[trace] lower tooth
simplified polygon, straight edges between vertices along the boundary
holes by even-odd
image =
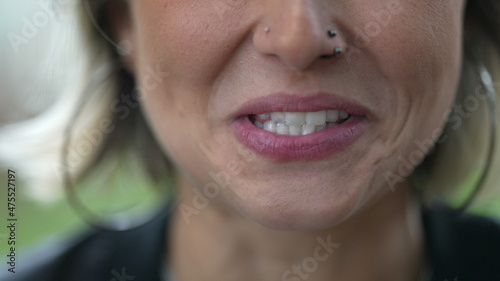
[[[270,120],[269,120],[265,122],[264,125],[263,129],[264,129],[270,132],[276,133],[277,128],[276,123]]]
[[[302,133],[302,126],[289,126],[289,134],[293,136],[300,136]]]
[[[279,134],[283,135],[288,134],[289,134],[289,126],[285,124],[281,123],[277,123],[276,128],[276,133]]]
[[[326,129],[326,124],[322,124],[324,125],[319,125],[315,126],[315,132],[316,132]]]
[[[313,125],[303,125],[302,128],[302,135],[305,135],[310,134],[315,132],[315,126]]]

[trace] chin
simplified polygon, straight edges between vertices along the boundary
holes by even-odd
[[[289,206],[273,207],[265,209],[261,207],[247,206],[244,215],[247,219],[269,229],[283,231],[312,231],[328,229],[339,225],[350,217],[354,208],[347,206],[339,206],[331,205],[326,208],[318,208],[313,205],[307,206],[303,204],[307,202],[302,202],[293,206]]]
[[[359,208],[359,202],[364,200],[360,193],[353,192],[354,188],[348,190],[342,189],[336,189],[330,186],[326,189],[321,187],[310,188],[300,191],[292,192],[294,184],[280,186],[276,185],[267,186],[263,185],[256,189],[254,184],[250,192],[241,192],[232,196],[233,206],[239,214],[248,220],[256,223],[266,228],[284,231],[309,231],[326,229],[337,226],[351,217]]]

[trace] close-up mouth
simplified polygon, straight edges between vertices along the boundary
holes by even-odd
[[[369,111],[363,106],[344,98],[332,94],[320,93],[308,96],[300,96],[280,93],[255,99],[243,105],[239,110],[233,124],[233,128],[239,140],[245,145],[259,154],[277,161],[309,160],[321,159],[344,150],[358,139],[362,134],[369,120]]]

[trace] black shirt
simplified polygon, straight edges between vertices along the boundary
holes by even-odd
[[[157,281],[163,280],[162,275],[163,254],[168,250],[165,243],[168,230],[169,213],[165,212],[160,216],[138,228],[122,232],[102,231],[92,231],[56,253],[42,252],[35,256],[35,260],[28,267],[20,261],[16,273],[0,273],[0,280],[27,281],[124,281],[134,280]],[[432,281],[500,281],[500,223],[494,220],[467,214],[457,214],[447,209],[433,210],[425,209],[422,214]]]

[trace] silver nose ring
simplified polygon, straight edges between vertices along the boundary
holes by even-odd
[[[321,58],[328,59],[332,59],[338,56],[343,53],[343,49],[340,47],[335,47],[332,54],[328,55],[322,55]],[[337,36],[337,31],[333,29],[329,29],[331,30],[327,30],[327,35],[329,38],[333,38]]]

